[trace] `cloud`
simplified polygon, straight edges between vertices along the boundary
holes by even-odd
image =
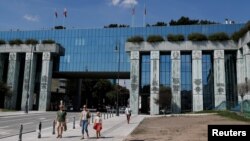
[[[115,6],[119,6],[127,8],[131,8],[133,6],[138,4],[138,0],[112,0],[110,1],[111,5]]]
[[[39,21],[39,17],[38,16],[34,16],[26,14],[26,15],[23,16],[24,19],[31,22],[38,22]]]

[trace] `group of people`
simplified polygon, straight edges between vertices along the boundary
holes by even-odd
[[[66,119],[67,114],[65,110],[64,109],[63,105],[60,105],[57,114],[57,138],[62,138],[62,133],[67,130]],[[89,139],[88,126],[90,122],[91,115],[89,111],[88,110],[86,105],[83,105],[83,109],[81,113],[80,114],[80,124],[82,135],[81,139],[84,139],[84,133],[86,132],[87,139],[88,137]],[[97,130],[96,131],[96,138],[100,138],[101,134],[102,126],[102,119],[100,113],[101,112],[97,112],[94,121],[93,129]],[[125,113],[127,118],[127,122],[129,125],[131,114],[131,110],[128,106],[125,110]]]
[[[60,105],[57,114],[57,138],[62,138],[62,134],[64,130],[65,132],[67,129],[66,119],[67,113],[64,109],[63,105]],[[87,138],[89,138],[88,127],[88,126],[90,122],[91,115],[86,106],[85,104],[83,107],[82,113],[81,111],[80,116],[80,125],[82,134],[82,138],[80,139],[84,139],[84,134],[86,131]],[[101,117],[100,112],[97,112],[96,115],[94,122],[94,126],[93,127],[96,131],[96,137],[98,138],[102,135],[100,134],[102,127],[102,121]]]

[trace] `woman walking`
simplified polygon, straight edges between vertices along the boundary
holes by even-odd
[[[59,111],[57,113],[57,119],[56,117],[57,121],[57,135],[58,133],[57,138],[62,138],[63,129],[66,124],[66,115],[67,115],[66,111],[63,110],[63,105],[60,105],[59,107]]]
[[[95,118],[94,123],[94,127],[93,127],[96,131],[96,135],[97,139],[101,136],[100,131],[101,133],[102,125],[102,120],[100,114],[100,112],[97,112],[97,116]]]
[[[88,125],[90,121],[89,120],[91,116],[90,117],[90,112],[88,110],[86,105],[83,106],[83,111],[81,112],[80,119],[80,125],[82,128],[82,138],[80,139],[84,139],[84,132],[86,132],[87,136],[87,138],[89,138],[88,129]]]

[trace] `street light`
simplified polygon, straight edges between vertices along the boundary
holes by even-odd
[[[29,76],[27,90],[27,94],[25,108],[25,113],[28,114],[29,107],[29,103],[28,105],[29,101],[28,103],[29,99],[29,94],[30,96],[29,91],[30,83],[31,75],[30,77],[31,73],[31,68],[32,62],[31,64],[33,57],[32,59],[33,55],[33,50],[34,48],[32,44],[31,49],[30,54],[31,52],[30,56],[31,54],[30,58],[29,62],[30,60],[29,67]]]
[[[116,116],[119,116],[119,80],[120,66],[120,47],[121,46],[117,45],[116,44],[115,51],[118,52],[118,67],[117,80],[118,80],[117,83],[117,92],[116,99],[117,97],[116,104]]]

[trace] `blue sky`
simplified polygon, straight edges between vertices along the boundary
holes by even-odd
[[[64,24],[69,28],[100,28],[111,23],[124,24],[131,25],[132,18],[131,5],[135,5],[134,26],[143,26],[144,4],[145,0],[1,0],[0,9],[0,15],[1,19],[0,26],[0,30],[19,29],[27,30],[49,28],[56,24],[59,25],[63,24],[63,12],[65,7],[69,16],[65,19]],[[168,22],[172,19],[176,20],[183,16],[187,16],[193,19],[205,19],[223,23],[226,18],[233,20],[237,23],[243,23],[250,20],[250,9],[249,11],[250,0],[146,0],[146,6],[147,12],[146,19],[146,23],[152,24],[158,21]],[[55,20],[55,8],[58,14],[58,18]]]

